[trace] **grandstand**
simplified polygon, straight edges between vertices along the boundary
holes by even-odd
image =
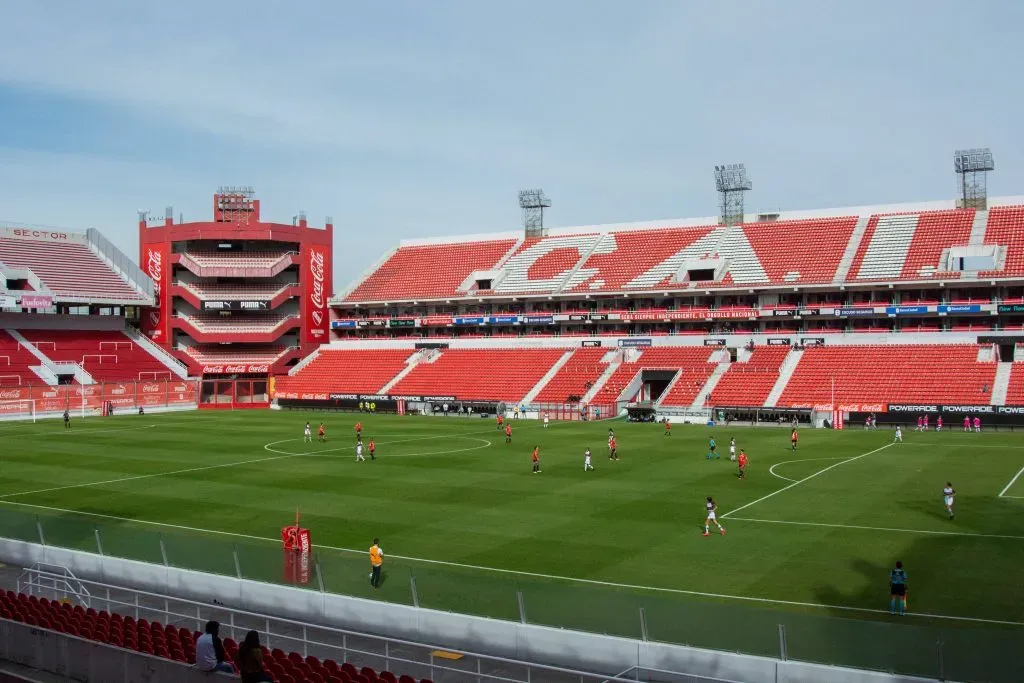
[[[329,314],[326,304],[331,284],[331,244],[333,228],[329,220],[324,230],[309,228],[304,215],[289,226],[260,220],[260,201],[254,198],[251,188],[221,188],[213,199],[213,220],[175,224],[172,211],[160,222],[139,217],[140,260],[157,285],[157,304],[143,313],[143,330],[152,340],[188,367],[191,374],[207,379],[203,392],[209,407],[266,407],[267,400],[254,401],[253,396],[266,396],[269,376],[285,372],[327,339]]]

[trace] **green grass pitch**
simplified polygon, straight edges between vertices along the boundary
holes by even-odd
[[[37,520],[47,543],[95,551],[98,528],[104,553],[185,567],[235,575],[235,554],[244,577],[281,582],[284,562],[278,535],[300,509],[303,526],[311,529],[326,590],[411,604],[413,576],[420,605],[518,621],[520,592],[530,622],[772,655],[779,652],[778,623],[787,625],[790,656],[930,674],[934,650],[934,638],[975,650],[1021,643],[1024,621],[1024,474],[1024,440],[1018,433],[905,433],[905,443],[892,445],[892,432],[802,430],[798,451],[789,450],[788,429],[678,426],[666,437],[661,425],[616,422],[540,424],[513,420],[513,443],[507,446],[492,420],[274,411],[78,418],[68,433],[58,421],[1,424],[0,535],[38,541]],[[909,571],[909,617],[888,616],[887,574],[896,559]],[[842,651],[822,646],[822,633],[830,640],[886,639],[909,651],[893,666],[890,653]],[[386,581],[378,592],[369,588],[366,550],[376,535],[386,553]],[[377,443],[377,461],[355,463],[353,426],[358,419]],[[704,498],[714,496],[728,534],[703,537]],[[727,452],[731,435],[750,457],[749,476],[740,481]],[[947,519],[940,494],[947,480],[957,489],[957,519]],[[622,460],[608,461],[606,443],[608,427],[615,428]],[[531,474],[530,451],[535,444],[541,447],[542,474]],[[717,439],[721,460],[705,459],[710,435]],[[583,451],[592,449],[596,471],[583,472]],[[328,427],[328,443],[316,443],[315,430],[322,420]],[[302,425],[313,423],[314,444],[303,444]]]

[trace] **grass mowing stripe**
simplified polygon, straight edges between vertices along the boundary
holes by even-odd
[[[389,553],[388,557],[409,562],[512,575],[629,590],[656,592],[726,600],[876,614],[888,614],[887,610],[840,605],[832,605],[749,596],[745,596],[662,587],[632,584],[516,570],[398,555]],[[280,539],[138,519],[9,501],[0,501],[4,505],[11,505],[142,524],[215,535],[221,535],[279,544]],[[910,613],[906,616],[928,619],[1013,626],[1024,626],[1024,622],[922,613]],[[315,548],[366,556],[366,551],[314,543]]]
[[[1024,540],[1024,536],[1014,535],[992,534],[973,532],[966,532],[897,528],[882,527],[846,524],[777,520],[753,518],[731,517],[735,521],[754,522],[772,524],[833,528],[920,534],[988,538],[1010,540]]]
[[[758,503],[771,498],[778,494],[795,487],[820,475],[844,464],[858,460],[890,447],[894,444],[890,443],[876,449],[847,459],[825,468],[791,484],[732,510],[722,515],[723,519],[729,517],[737,512],[752,506]]]

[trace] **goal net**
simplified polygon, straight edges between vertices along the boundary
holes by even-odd
[[[15,400],[0,400],[0,420],[27,420],[36,421],[36,403],[35,399],[17,399]]]

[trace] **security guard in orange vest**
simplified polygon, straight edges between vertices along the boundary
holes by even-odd
[[[379,588],[381,583],[381,572],[383,561],[383,552],[379,545],[380,541],[379,538],[373,538],[373,544],[369,550],[371,566],[370,583],[375,588]]]

